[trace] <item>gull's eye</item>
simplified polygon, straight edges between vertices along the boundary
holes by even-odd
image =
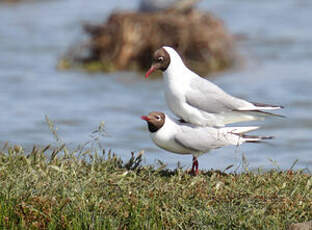
[[[155,115],[156,120],[160,121],[161,119],[161,117],[157,115],[156,117]]]
[[[161,62],[165,59],[161,56],[159,58],[158,56],[158,61]]]

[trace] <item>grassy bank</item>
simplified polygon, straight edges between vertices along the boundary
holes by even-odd
[[[52,151],[49,147],[40,149],[36,147],[29,153],[23,151],[21,147],[16,146],[7,148],[0,153],[0,228],[17,229],[156,229],[286,229],[290,223],[302,222],[312,220],[312,179],[310,175],[300,171],[294,171],[282,172],[273,170],[268,172],[256,173],[247,172],[239,174],[227,174],[214,171],[206,171],[195,177],[180,169],[172,171],[161,168],[155,168],[147,166],[140,166],[141,156],[133,157],[127,162],[123,162],[117,157],[110,153],[98,153],[85,150],[78,150],[74,153],[68,153],[64,145]]]

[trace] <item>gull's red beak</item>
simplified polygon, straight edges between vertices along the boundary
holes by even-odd
[[[148,71],[146,72],[145,77],[146,78],[148,78],[150,74],[156,70],[155,66],[152,65]]]
[[[141,116],[141,119],[147,121],[148,121],[150,120],[151,119],[146,116]]]

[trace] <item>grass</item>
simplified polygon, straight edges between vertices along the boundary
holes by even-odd
[[[35,147],[27,154],[21,146],[6,147],[0,154],[0,229],[181,229],[286,229],[292,223],[308,221],[312,219],[312,175],[299,171],[284,171],[273,170],[266,172],[246,172],[238,174],[228,174],[216,171],[204,171],[198,176],[194,177],[181,169],[169,170],[164,167],[156,168],[139,164],[142,158],[141,154],[131,156],[129,162],[124,162],[109,151],[96,152],[82,148],[69,152],[64,144],[54,149],[49,146],[42,148]]]

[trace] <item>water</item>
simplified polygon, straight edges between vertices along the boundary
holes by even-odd
[[[34,1],[17,4],[0,4],[0,106],[0,143],[7,141],[12,144],[17,143],[29,148],[34,144],[54,143],[54,139],[45,121],[45,114],[56,123],[59,135],[70,147],[90,141],[90,133],[103,121],[110,136],[101,139],[105,148],[111,148],[124,158],[128,157],[131,151],[145,150],[145,164],[154,164],[158,158],[174,168],[179,160],[185,168],[191,166],[191,156],[182,156],[168,153],[157,148],[148,137],[145,124],[139,117],[153,110],[169,112],[164,100],[161,79],[151,80],[143,80],[142,74],[123,72],[108,74],[99,73],[92,74],[76,71],[57,71],[56,66],[58,58],[74,43],[81,41],[84,37],[81,27],[82,22],[102,22],[113,9],[135,9],[138,1],[106,1],[94,0],[90,2],[82,0],[50,1]],[[224,169],[231,164],[237,166],[241,163],[242,153],[246,156],[250,168],[262,167],[266,169],[276,167],[287,169],[298,159],[295,169],[312,168],[311,148],[312,124],[311,112],[312,104],[312,72],[311,68],[312,50],[312,32],[310,28],[312,4],[309,0],[277,0],[273,2],[268,0],[258,1],[213,0],[201,2],[201,7],[210,10],[223,19],[232,33],[241,35],[245,38],[238,41],[238,49],[244,59],[242,68],[214,75],[211,80],[233,95],[259,102],[281,104],[286,107],[282,112],[288,119],[273,119],[254,123],[263,125],[263,129],[259,130],[256,134],[273,135],[277,138],[267,144],[248,144],[238,147],[226,147],[200,157],[200,168]]]

